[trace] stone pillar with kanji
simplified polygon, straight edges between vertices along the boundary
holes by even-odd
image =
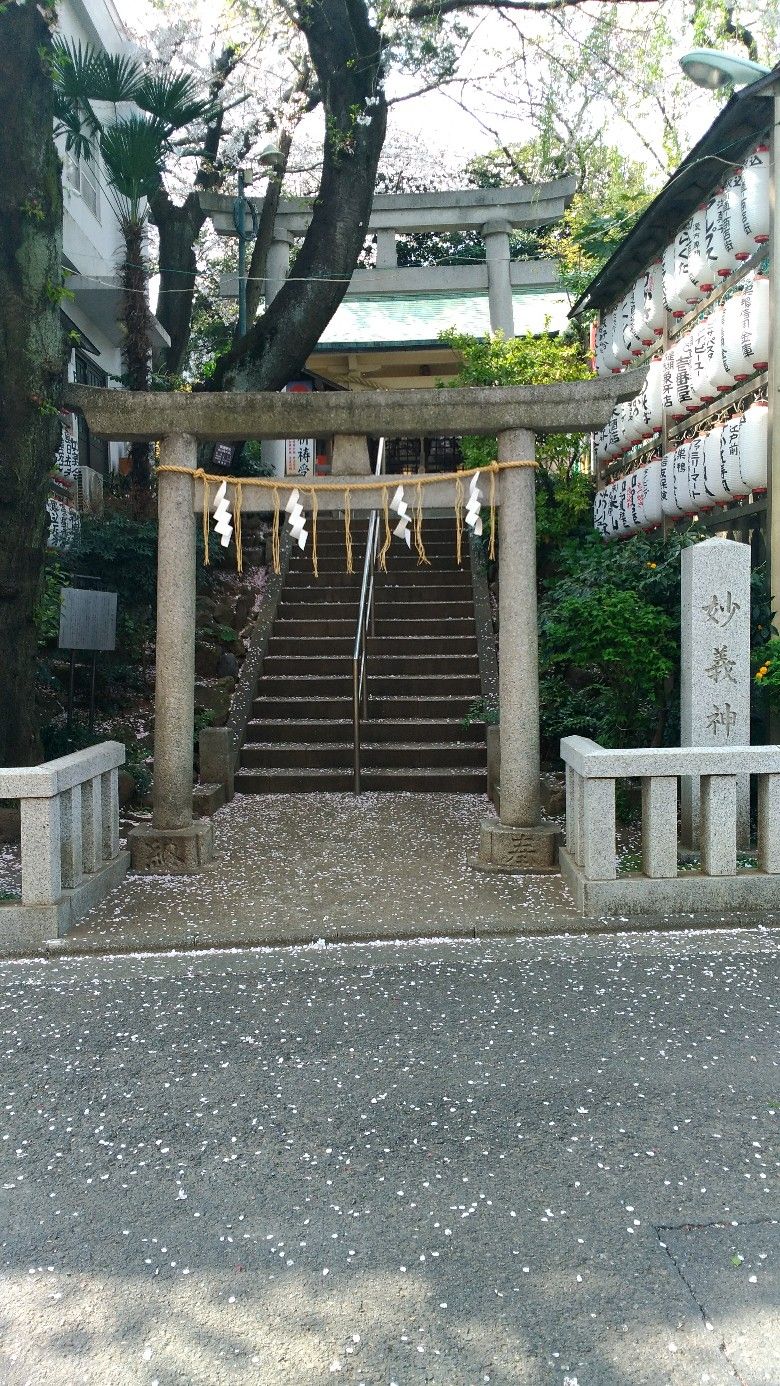
[[[750,598],[751,552],[748,544],[714,537],[684,549],[681,554],[681,744],[713,748],[750,745]],[[682,781],[681,846],[695,851],[699,844],[699,783],[694,778]],[[750,826],[748,776],[738,783],[738,845],[748,846]]]

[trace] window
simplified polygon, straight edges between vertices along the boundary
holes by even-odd
[[[96,163],[97,155],[93,152],[89,161],[78,158],[70,151],[65,154],[65,177],[68,184],[76,191],[80,193],[84,202],[96,220],[100,221],[100,199],[98,179],[98,172]]]
[[[82,415],[78,415],[78,426],[79,458],[81,465],[89,465],[103,476],[109,473],[109,450],[107,441],[96,439],[89,431]],[[75,379],[79,383],[106,388],[108,382],[107,374],[76,348],[75,359]]]
[[[81,162],[81,192],[83,200],[95,218],[100,222],[100,203],[96,169],[93,155],[93,162]]]

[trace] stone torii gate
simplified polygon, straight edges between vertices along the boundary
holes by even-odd
[[[214,394],[144,393],[68,385],[65,404],[83,413],[92,434],[118,441],[160,441],[160,463],[185,470],[161,473],[158,480],[158,565],[153,808],[152,824],[134,830],[130,840],[135,862],[159,872],[197,870],[213,857],[213,827],[210,820],[192,820],[192,769],[194,710],[196,516],[203,504],[203,483],[186,475],[197,468],[198,444],[225,440],[344,435],[380,437],[498,435],[498,461],[534,460],[536,434],[590,431],[604,426],[618,402],[633,398],[643,387],[645,372],[641,368],[608,378],[535,386],[382,392]],[[500,817],[483,823],[481,861],[515,871],[553,870],[556,845],[555,828],[542,822],[540,804],[540,760],[534,470],[529,467],[505,470],[496,477],[499,535],[499,604]],[[423,509],[455,507],[454,482],[444,480],[422,487]],[[350,498],[354,513],[382,507],[383,484],[354,491]],[[343,508],[340,492],[322,489],[317,497],[319,513]],[[260,493],[247,485],[243,492],[243,513],[268,507]],[[301,503],[308,507],[311,498],[301,489]],[[296,485],[279,478],[280,491]]]

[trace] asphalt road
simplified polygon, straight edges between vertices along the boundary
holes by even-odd
[[[779,1385],[780,1377],[780,1190],[778,1186],[780,932],[471,941],[18,962],[2,964],[2,1036],[0,1382],[117,1386],[346,1383],[535,1386]]]

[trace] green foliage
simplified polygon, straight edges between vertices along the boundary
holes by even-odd
[[[50,303],[56,306],[60,305],[64,302],[75,300],[75,293],[71,290],[63,283],[57,284],[47,281],[45,288],[46,295]]]
[[[194,718],[194,746],[196,751],[198,747],[198,740],[200,731],[213,725],[215,715],[212,709],[204,709],[196,711]]]
[[[537,472],[536,503],[536,518],[537,540],[540,545],[556,546],[582,525],[590,527],[593,503],[593,488],[589,477],[581,472],[574,471],[570,473],[559,472],[549,473],[539,468]]]
[[[752,656],[754,686],[773,707],[780,705],[780,639],[774,638],[753,649]]]
[[[47,560],[43,573],[42,590],[34,615],[39,646],[45,646],[58,639],[62,588],[69,584],[69,577],[59,557]]]
[[[588,378],[593,372],[578,343],[545,333],[538,336],[528,334],[506,340],[500,332],[484,340],[450,331],[441,334],[441,339],[461,355],[461,369],[452,382],[452,386],[497,386],[550,383],[556,381]],[[538,441],[537,458],[551,470],[570,470],[579,461],[581,448],[586,446],[578,435],[551,435]],[[482,467],[495,460],[497,455],[497,438],[463,438],[462,449],[465,465],[470,468]]]
[[[499,719],[498,709],[486,705],[484,698],[480,697],[472,702],[462,720],[463,727],[467,727],[475,723],[494,725],[498,723]]]
[[[231,466],[231,473],[234,475],[250,477],[271,477],[274,473],[274,467],[270,461],[263,459],[261,442],[252,440],[244,443]]]
[[[125,740],[126,752],[125,768],[131,775],[135,783],[136,797],[143,799],[151,792],[152,784],[152,776],[151,771],[146,761],[146,752],[144,747],[132,739]]]
[[[676,739],[678,721],[679,549],[706,536],[696,527],[666,540],[641,534],[622,544],[607,544],[592,530],[590,511],[582,512],[583,477],[557,478],[551,509],[557,518],[541,537],[540,562],[542,589],[539,612],[542,735],[549,755],[557,755],[559,738],[573,733],[588,736],[607,746],[659,744]],[[566,515],[572,516],[572,528],[565,534]]]
[[[166,132],[164,127],[155,120],[133,114],[100,130],[100,151],[118,202],[121,221],[141,221],[143,202],[154,194],[159,182],[166,146]]]
[[[70,556],[75,571],[100,579],[107,588],[118,592],[120,609],[142,605],[152,606],[156,597],[157,524],[154,520],[139,522],[120,514],[107,514],[102,517],[83,516],[80,536]]]

